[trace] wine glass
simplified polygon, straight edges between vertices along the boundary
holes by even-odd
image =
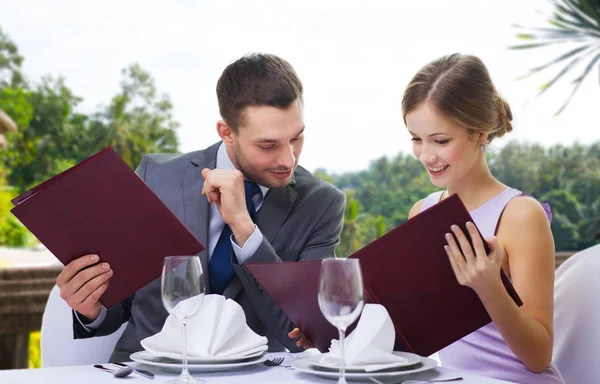
[[[352,324],[359,316],[364,306],[362,275],[358,259],[339,259],[331,258],[322,260],[320,272],[320,278],[318,298],[319,306],[321,311],[327,320],[338,329],[340,341],[339,343],[340,361],[340,375],[338,380],[338,384],[346,384],[345,373],[345,357],[344,344],[345,332],[348,326]]]
[[[200,300],[186,300],[204,294],[205,289],[203,275],[201,264],[198,256],[169,256],[164,258],[161,282],[161,296],[162,302],[166,310],[182,322],[182,344],[183,366],[181,374],[178,378],[168,381],[167,384],[205,384],[205,380],[195,379],[188,373],[186,326],[188,320],[198,311],[200,304]]]

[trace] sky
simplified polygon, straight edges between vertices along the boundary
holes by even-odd
[[[220,74],[229,63],[250,52],[274,53],[292,63],[304,85],[305,144],[300,164],[312,171],[319,167],[336,173],[366,169],[372,161],[384,155],[394,156],[400,152],[411,154],[411,139],[402,121],[401,102],[403,92],[410,79],[421,67],[440,56],[457,52],[479,56],[487,66],[500,93],[510,103],[513,114],[513,131],[492,144],[498,148],[512,140],[550,146],[555,144],[588,143],[600,140],[600,124],[597,110],[600,105],[600,70],[593,71],[565,111],[558,118],[553,115],[571,91],[570,82],[578,75],[581,67],[542,96],[536,97],[538,87],[553,76],[561,67],[518,82],[517,77],[567,51],[568,47],[517,51],[506,48],[517,43],[515,25],[544,26],[544,17],[552,8],[548,0],[467,0],[391,1],[313,0],[294,1],[158,0],[0,0],[0,25],[25,55],[24,72],[32,80],[48,74],[65,76],[67,85],[84,100],[78,110],[87,114],[106,104],[119,89],[120,70],[132,63],[138,63],[152,74],[160,91],[169,95],[174,105],[174,117],[181,125],[177,132],[182,152],[202,149],[217,141],[216,122],[219,118],[215,87]]]

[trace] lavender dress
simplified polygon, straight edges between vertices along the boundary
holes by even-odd
[[[472,372],[481,375],[520,384],[561,384],[565,382],[556,367],[552,364],[539,374],[531,372],[512,352],[502,337],[496,325],[492,322],[439,351],[439,357],[444,367]],[[504,209],[511,199],[522,194],[519,190],[508,188],[470,213],[475,223],[484,237],[490,237],[495,235],[497,224]],[[421,210],[422,211],[439,202],[443,191],[430,194],[424,201]]]

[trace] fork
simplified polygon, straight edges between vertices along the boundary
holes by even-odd
[[[395,384],[416,384],[437,383],[441,383],[457,381],[461,381],[464,379],[461,377],[452,377],[450,378],[430,379],[418,380],[410,379],[398,382]],[[384,383],[372,377],[370,379],[373,383],[378,384],[384,384]]]
[[[264,360],[264,365],[269,366],[278,366],[282,364],[284,360],[284,358],[282,357],[277,357],[273,359],[269,359],[265,361]]]

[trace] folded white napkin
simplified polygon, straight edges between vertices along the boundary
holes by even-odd
[[[219,295],[201,295],[180,302],[169,316],[160,332],[141,341],[142,347],[151,354],[174,358],[182,358],[182,322],[174,315],[181,311],[187,312],[186,307],[192,306],[198,308],[197,312],[187,321],[187,353],[189,358],[207,358],[242,357],[254,353],[268,350],[266,337],[259,336],[248,327],[244,311],[238,303]]]
[[[360,319],[355,329],[345,339],[344,345],[345,353],[345,364],[355,366],[364,366],[366,371],[374,371],[384,369],[402,363],[409,362],[403,357],[392,354],[395,341],[395,332],[393,324],[386,309],[382,305],[376,304],[366,304],[363,309]],[[324,355],[321,362],[331,364],[340,364],[340,348],[338,340],[332,340],[329,353]]]

